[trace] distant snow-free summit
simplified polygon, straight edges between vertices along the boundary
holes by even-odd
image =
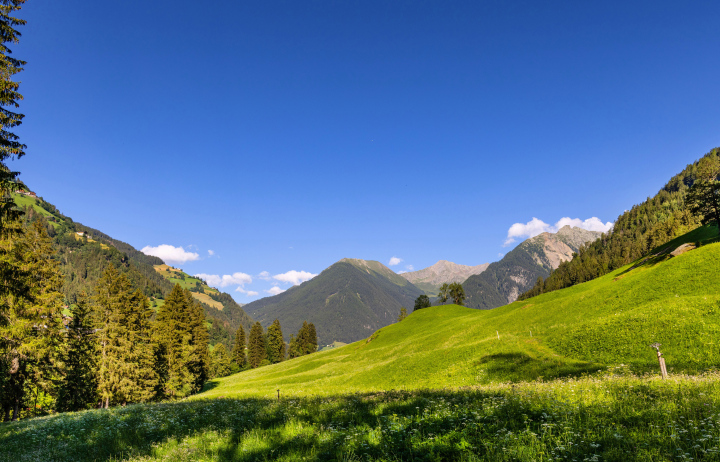
[[[488,268],[489,263],[473,266],[460,265],[446,260],[441,260],[429,267],[416,271],[399,274],[403,277],[430,296],[436,296],[441,285],[445,283],[463,282],[472,275],[480,274]]]

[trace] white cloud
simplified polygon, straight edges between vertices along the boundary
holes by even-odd
[[[593,231],[607,232],[614,225],[610,222],[604,223],[598,218],[594,217],[584,220],[577,218],[562,217],[555,225],[551,225],[533,217],[533,219],[526,224],[518,223],[513,224],[508,230],[508,234],[503,246],[507,246],[517,241],[518,238],[530,238],[545,232],[555,233],[562,227],[567,225]]]
[[[140,250],[143,254],[159,257],[166,263],[184,263],[190,261],[194,261],[199,259],[199,254],[193,252],[189,252],[180,247],[175,247],[171,245],[163,244],[156,247],[146,246]]]
[[[207,251],[209,256],[211,256],[215,255],[215,252],[213,250],[209,250]]]
[[[252,277],[246,273],[236,272],[231,275],[213,275],[201,273],[199,274],[195,274],[194,277],[204,279],[210,286],[219,287],[225,287],[231,285],[238,285],[242,286],[246,284],[252,283]]]
[[[391,266],[395,266],[399,264],[404,260],[400,258],[394,256],[389,260],[388,265]]]
[[[410,271],[414,271],[414,266],[412,265],[407,265],[406,268],[406,270]]]
[[[401,270],[396,273],[398,274],[403,274],[408,272],[404,270],[403,270]]]
[[[267,271],[263,271],[258,275],[259,279],[266,280],[271,280],[271,277],[269,272]]]
[[[236,288],[235,291],[238,292],[245,294],[249,296],[255,296],[259,295],[259,293],[255,291],[249,290],[246,291],[246,290],[239,286],[239,287]]]
[[[294,285],[298,285],[301,283],[311,279],[318,275],[309,272],[303,271],[299,271],[291,270],[291,271],[273,276],[274,279],[282,282],[291,283]]]
[[[268,290],[264,291],[272,295],[277,295],[285,291],[285,290],[278,288],[280,287],[274,286]]]

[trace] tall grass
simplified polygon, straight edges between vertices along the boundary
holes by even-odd
[[[456,390],[424,390],[299,397],[278,400],[252,398],[199,400],[63,414],[0,426],[0,461],[93,461],[100,460],[179,461],[191,460],[214,461],[300,460],[315,461],[548,461],[552,460],[589,461],[720,460],[720,374],[709,373],[694,377],[678,376],[664,382],[656,377],[624,375],[627,369],[620,369],[618,374],[522,384],[499,384]]]

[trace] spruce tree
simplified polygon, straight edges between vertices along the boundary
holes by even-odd
[[[291,334],[290,340],[288,348],[288,357],[291,359],[299,357],[303,354],[301,347],[297,339],[294,334]]]
[[[307,331],[307,339],[305,349],[304,347],[305,354],[308,354],[316,352],[318,348],[318,341],[315,327],[313,323],[309,323]]]
[[[7,164],[7,160],[21,158],[25,153],[26,145],[19,142],[19,137],[9,130],[22,124],[24,115],[7,109],[19,107],[18,101],[22,100],[23,96],[19,92],[19,83],[12,80],[14,75],[22,71],[26,62],[12,57],[12,53],[6,44],[13,43],[18,43],[21,33],[14,28],[27,22],[11,15],[21,9],[25,0],[0,0],[0,61],[0,83],[2,87],[0,94],[0,234],[4,234],[6,225],[10,222],[19,218],[21,213],[16,207],[11,194],[18,186],[23,186],[17,181],[18,172],[11,171]]]
[[[246,337],[244,329],[241,324],[235,334],[235,340],[233,349],[232,353],[235,363],[243,370],[247,365],[247,359],[245,351],[246,345]]]
[[[70,312],[71,319],[66,328],[65,343],[63,347],[62,358],[64,365],[64,375],[58,388],[57,411],[77,411],[89,408],[96,402],[97,396],[96,367],[96,342],[89,303],[84,293]]]
[[[271,363],[277,363],[283,361],[285,358],[285,344],[284,342],[280,324],[277,318],[268,329],[267,332],[268,354],[268,358]]]
[[[159,347],[158,360],[161,364],[159,368],[162,372],[160,379],[162,385],[161,390],[162,396],[172,398],[184,397],[191,393],[195,385],[195,378],[188,366],[192,361],[194,354],[194,349],[192,341],[191,322],[191,310],[183,290],[180,285],[176,284],[157,314],[156,340]]]
[[[30,387],[47,394],[51,391],[57,377],[59,361],[58,355],[61,342],[62,278],[50,240],[43,226],[36,222],[29,226],[22,234],[0,240],[0,263],[19,269],[18,275],[23,275],[23,280],[19,284],[25,287],[24,291],[5,290],[0,293],[0,304],[3,308],[0,318],[0,357],[4,359],[2,367],[7,377],[1,382],[3,389],[0,393],[3,401],[1,405],[6,417],[12,412],[12,420],[19,418],[20,409],[27,403],[26,389]],[[5,281],[11,285],[15,282]]]
[[[266,352],[265,341],[263,333],[263,329],[260,323],[256,322],[251,329],[249,340],[249,356],[248,360],[251,368],[257,368],[266,358]]]
[[[212,354],[212,359],[210,373],[211,378],[217,378],[224,377],[230,374],[232,368],[230,356],[228,354],[225,345],[221,343],[215,344]]]
[[[698,161],[697,169],[696,180],[689,189],[686,201],[690,208],[693,214],[700,217],[701,221],[704,225],[716,225],[720,236],[720,183],[717,179],[720,174],[720,161],[717,156],[706,156]]]
[[[188,329],[191,333],[192,337],[192,358],[191,362],[188,366],[193,379],[193,385],[192,392],[199,392],[209,377],[210,367],[211,362],[209,352],[209,333],[205,323],[206,319],[204,310],[201,304],[194,298],[189,290],[185,290],[184,292],[190,312]]]
[[[98,390],[104,407],[109,407],[111,403],[118,404],[147,401],[153,397],[158,378],[154,366],[153,346],[150,321],[152,315],[147,298],[138,291],[134,291],[127,278],[110,264],[96,286],[96,301],[95,318],[99,352],[97,377],[98,381]]]

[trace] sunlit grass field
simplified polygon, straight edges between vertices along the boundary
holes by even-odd
[[[65,414],[0,425],[0,461],[89,461],[112,460],[151,461],[552,461],[641,461],[720,460],[720,374],[710,373],[695,377],[675,376],[665,382],[656,376],[627,376],[625,367],[610,370],[605,376],[514,384],[498,384],[462,389],[398,391],[273,399],[257,398],[196,400]]]

